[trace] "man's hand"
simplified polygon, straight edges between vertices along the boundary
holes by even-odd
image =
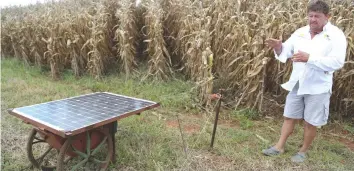
[[[291,58],[293,62],[307,62],[309,58],[309,54],[305,52],[299,51],[298,53],[294,54],[292,58]]]
[[[265,43],[268,47],[273,48],[278,55],[280,55],[280,54],[282,50],[282,41],[280,40],[269,38],[271,39],[267,39],[265,42]]]

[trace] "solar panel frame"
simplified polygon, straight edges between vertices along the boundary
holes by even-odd
[[[97,93],[92,93],[68,98],[51,101],[43,103],[26,106],[8,110],[9,113],[21,119],[26,123],[33,125],[40,129],[44,130],[49,131],[62,137],[73,136],[91,129],[99,127],[132,115],[141,113],[141,112],[160,106],[160,104],[155,102],[137,98],[116,94],[108,92],[95,92]],[[72,101],[78,101],[79,105],[86,102],[81,102],[78,99],[90,98],[90,96],[96,96],[104,95],[112,97],[123,98],[128,101],[121,102],[120,106],[121,105],[131,106],[131,102],[135,102],[136,105],[143,103],[145,107],[140,107],[136,109],[128,111],[124,111],[124,113],[116,114],[110,114],[105,115],[106,118],[98,121],[98,122],[93,118],[86,117],[85,119],[89,118],[91,120],[91,124],[88,120],[88,124],[82,127],[78,128],[72,127],[72,129],[65,129],[52,123],[57,121],[50,118],[51,123],[46,122],[45,120],[34,117],[35,113],[30,114],[26,114],[25,109],[29,110],[40,111],[41,107],[45,110],[51,111],[51,107],[60,110],[60,108],[56,108],[50,105],[52,103],[53,105],[56,104],[66,103]],[[113,101],[103,101],[97,98],[96,101],[101,103],[104,102],[106,106],[95,106],[95,103],[92,103],[92,106],[86,106],[95,111],[109,107],[109,105],[118,105],[109,103]],[[75,106],[70,107],[69,103],[63,106],[70,108],[67,112],[72,112],[69,110],[79,111]],[[61,124],[66,126],[66,128],[70,127],[69,125],[62,123]],[[51,114],[50,117],[53,117],[57,115]],[[74,112],[75,116],[79,115]],[[84,107],[79,109],[84,110]],[[91,100],[86,103],[92,102]],[[111,116],[107,119],[108,115]],[[118,100],[117,98],[113,100]],[[93,116],[98,116],[97,114]],[[63,121],[65,121],[64,117]],[[56,123],[60,123],[59,121]],[[66,120],[67,121],[71,120]]]

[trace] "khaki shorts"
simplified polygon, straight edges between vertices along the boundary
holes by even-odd
[[[329,113],[330,93],[326,93],[311,95],[305,94],[307,95],[297,95],[298,87],[298,83],[293,89],[287,96],[286,98],[286,102],[284,112],[284,116],[288,118],[297,119],[303,119],[310,124],[314,126],[322,126],[326,124],[328,119]]]

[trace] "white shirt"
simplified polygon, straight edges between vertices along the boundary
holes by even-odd
[[[285,89],[289,91],[293,89],[297,82],[299,83],[298,95],[305,94],[319,94],[328,92],[332,93],[333,77],[333,72],[343,67],[345,60],[347,44],[346,38],[343,32],[337,27],[328,22],[324,27],[322,32],[316,35],[311,40],[310,29],[308,25],[297,30],[293,33],[289,39],[282,44],[282,53],[278,56],[275,52],[275,58],[284,63],[296,53],[302,51],[309,54],[308,62],[293,62],[293,69],[289,81],[281,85]]]

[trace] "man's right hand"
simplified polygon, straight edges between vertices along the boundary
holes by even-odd
[[[267,39],[265,42],[265,44],[269,47],[274,49],[278,56],[279,54],[280,56],[282,49],[282,41],[280,40],[269,38],[271,39]]]

